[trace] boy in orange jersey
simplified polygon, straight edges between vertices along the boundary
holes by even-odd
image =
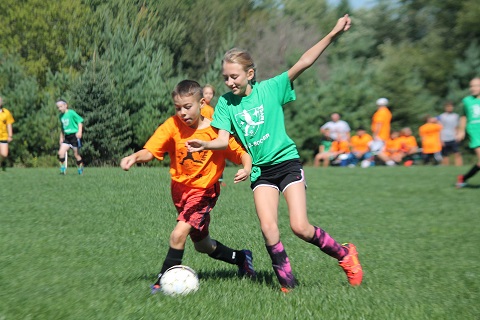
[[[329,160],[330,160],[335,164],[342,166],[346,166],[348,164],[348,160],[350,157],[350,145],[349,141],[344,138],[341,137],[337,140],[333,141],[330,150],[330,155]],[[324,159],[324,161],[329,161],[325,159]]]
[[[402,156],[402,160],[405,166],[411,166],[415,161],[415,156],[419,153],[417,140],[412,134],[412,130],[409,126],[401,129],[400,132],[400,137],[398,138],[400,145],[400,152]]]
[[[382,151],[377,154],[377,157],[384,162],[387,166],[392,166],[402,162],[403,154],[401,151],[401,145],[399,137],[399,131],[392,131],[390,135],[390,139],[386,141],[385,145],[382,150]]]
[[[371,128],[373,139],[378,140],[387,141],[390,137],[390,126],[392,115],[390,111],[387,107],[389,103],[388,99],[384,98],[381,98],[376,101],[377,109],[372,118]]]
[[[211,102],[215,95],[215,90],[213,86],[209,84],[206,84],[203,88],[202,90],[203,94],[203,98],[205,99],[205,103],[201,110],[201,115],[211,120],[213,120],[214,109],[211,105]]]
[[[440,135],[442,129],[442,125],[438,123],[438,119],[435,117],[427,116],[425,121],[426,123],[419,128],[419,134],[421,138],[422,142],[422,152],[424,164],[428,164],[432,159],[437,166],[442,160],[441,152],[442,146]]]
[[[214,259],[237,265],[239,275],[253,277],[255,273],[252,262],[252,253],[248,250],[234,250],[211,238],[209,234],[210,212],[215,205],[220,193],[219,180],[225,166],[225,158],[237,164],[243,163],[243,168],[238,170],[234,178],[234,183],[247,180],[250,175],[252,164],[251,156],[231,137],[227,149],[219,151],[205,150],[201,152],[188,152],[185,142],[191,139],[214,140],[218,135],[218,131],[210,126],[211,121],[201,115],[201,108],[206,103],[202,95],[202,88],[196,81],[184,80],[177,85],[172,93],[176,114],[161,124],[146,143],[143,149],[122,159],[120,164],[121,168],[127,171],[136,163],[144,163],[155,159],[162,160],[167,152],[171,159],[170,169],[171,179],[171,193],[174,204],[178,212],[177,223],[170,236],[170,246],[157,280],[152,287],[152,293],[156,293],[160,288],[160,279],[163,273],[171,267],[182,263],[187,235],[192,239],[196,251],[207,254]]]
[[[367,133],[365,129],[360,126],[356,131],[356,135],[352,136],[350,140],[351,153],[350,160],[350,165],[356,165],[360,161],[371,158],[373,156],[370,152],[370,144],[373,139],[371,135]]]

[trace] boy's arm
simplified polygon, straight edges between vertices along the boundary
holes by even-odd
[[[186,142],[186,146],[189,152],[198,152],[204,150],[222,150],[227,148],[229,142],[230,134],[227,130],[219,129],[218,133],[218,137],[215,139],[210,141],[206,141],[197,139],[190,140]]]
[[[129,156],[123,158],[120,163],[120,166],[123,170],[128,171],[130,167],[137,163],[143,163],[151,161],[154,157],[152,153],[146,149],[143,149]]]
[[[250,175],[252,168],[252,160],[251,156],[247,153],[245,152],[241,157],[243,168],[238,170],[234,178],[234,183],[236,183],[247,180]]]
[[[465,137],[466,120],[466,116],[461,116],[459,122],[459,123],[458,129],[456,135],[456,140],[459,141],[463,140]]]
[[[335,38],[345,31],[349,29],[351,25],[351,20],[347,13],[346,15],[339,19],[337,23],[333,29],[322,39],[316,44],[304,53],[295,65],[291,67],[288,71],[288,77],[292,83],[296,78],[313,64],[330,44]]]

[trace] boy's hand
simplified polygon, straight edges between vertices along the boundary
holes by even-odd
[[[189,152],[196,152],[203,151],[205,148],[205,141],[204,141],[197,139],[193,139],[195,140],[190,140],[186,142],[186,146]]]
[[[238,170],[234,178],[234,183],[238,183],[247,180],[249,176],[249,172],[243,168]]]
[[[136,163],[135,159],[132,154],[132,156],[129,156],[122,159],[120,163],[120,166],[123,170],[128,171],[130,167]]]
[[[333,29],[332,28],[331,34],[334,36],[336,36],[350,29],[351,25],[351,20],[348,14],[345,14],[342,18],[338,19],[337,23]]]

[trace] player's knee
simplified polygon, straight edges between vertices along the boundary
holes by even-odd
[[[78,165],[82,165],[83,164],[83,160],[81,159],[79,160],[77,160],[76,163]]]
[[[294,223],[290,225],[292,232],[298,237],[302,239],[308,239],[309,235],[309,224],[301,223]]]

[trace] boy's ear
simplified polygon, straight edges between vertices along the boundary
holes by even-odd
[[[200,108],[203,108],[206,104],[206,99],[202,97],[199,102],[200,102]]]

